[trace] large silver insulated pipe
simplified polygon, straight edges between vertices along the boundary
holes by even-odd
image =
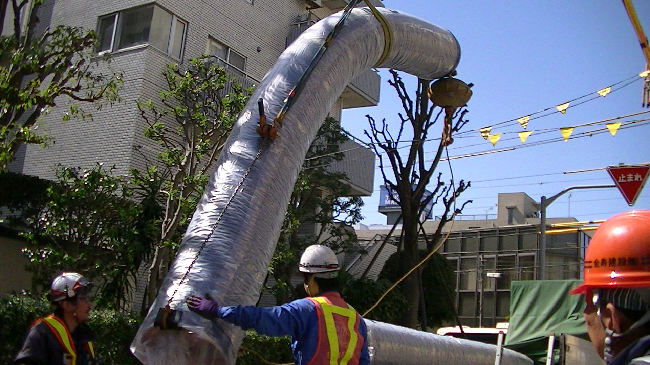
[[[348,83],[363,71],[375,66],[397,69],[423,78],[433,80],[446,75],[456,68],[460,57],[460,46],[450,32],[406,14],[391,10],[379,9],[389,24],[394,37],[391,52],[381,65],[376,65],[384,49],[384,29],[368,9],[354,9],[316,67],[286,117],[279,138],[271,142],[263,142],[255,130],[259,119],[257,100],[263,98],[267,117],[271,119],[279,112],[285,99],[342,15],[338,13],[320,21],[306,31],[285,50],[254,92],[229,137],[180,247],[178,255],[169,272],[155,301],[132,343],[131,350],[139,360],[146,364],[233,364],[245,332],[222,321],[212,322],[188,311],[184,300],[192,293],[203,295],[208,293],[222,305],[254,305],[257,301],[274,251],[290,196],[307,151],[325,117]],[[420,333],[400,327],[368,321],[371,336],[368,344],[373,348],[372,364],[447,364],[453,361],[465,364],[494,364],[495,347],[471,342],[460,344],[438,336]],[[154,326],[155,314],[169,302],[173,309],[183,312],[179,330],[161,330]],[[503,364],[522,363],[520,354],[506,351]],[[192,263],[191,273],[180,283]]]

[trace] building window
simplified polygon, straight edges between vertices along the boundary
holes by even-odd
[[[177,60],[182,58],[184,40],[187,27],[187,23],[181,20],[174,15],[155,5],[146,6],[130,9],[104,16],[99,18],[98,26],[99,46],[98,53],[102,53],[114,51],[144,44],[148,44],[166,53]]]
[[[246,67],[246,58],[239,53],[219,42],[215,40],[210,39],[208,43],[208,55],[215,56],[224,61],[228,64],[234,67],[243,73]]]

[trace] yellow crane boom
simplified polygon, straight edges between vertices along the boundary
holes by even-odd
[[[643,53],[646,61],[646,71],[641,75],[645,74],[645,79],[642,104],[645,107],[650,107],[650,49],[648,40],[639,21],[635,10],[631,0],[622,0],[631,22],[636,33]]]

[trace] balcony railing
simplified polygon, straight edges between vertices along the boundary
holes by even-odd
[[[229,93],[233,91],[234,84],[239,84],[245,89],[251,88],[259,84],[259,81],[248,75],[243,71],[220,58],[215,56],[211,56],[208,62],[214,63],[221,67],[225,68],[224,69],[230,77],[224,89],[225,94]]]
[[[336,161],[327,169],[333,172],[341,172],[346,174],[348,180],[347,183],[352,189],[351,194],[355,196],[370,196],[373,190],[375,159],[375,154],[371,149],[352,140],[347,140],[341,145],[340,149],[345,155],[344,159],[340,161]]]

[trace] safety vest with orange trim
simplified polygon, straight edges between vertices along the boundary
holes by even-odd
[[[360,318],[356,310],[346,303],[338,296],[328,296],[327,293],[319,297],[307,298],[315,304],[318,317],[319,337],[315,353],[308,365],[358,365],[359,361],[360,353],[364,343],[364,338],[359,331]]]
[[[38,320],[33,324],[35,324],[41,321],[45,323],[50,329],[61,346],[64,351],[64,364],[71,365],[77,365],[77,350],[67,327],[62,320],[52,315]],[[95,359],[95,350],[93,341],[84,342],[84,347],[90,358],[89,364]]]

